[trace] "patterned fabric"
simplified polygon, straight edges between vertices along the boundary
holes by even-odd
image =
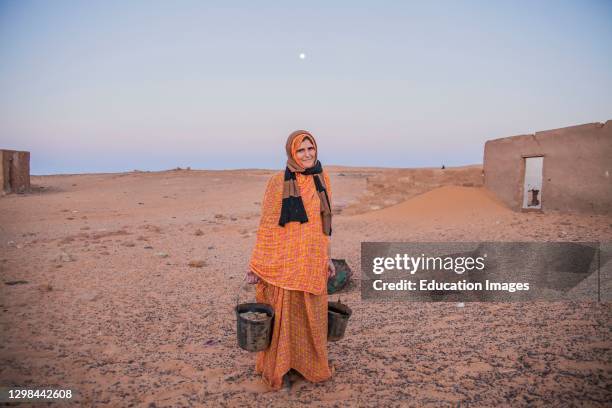
[[[296,222],[289,222],[283,228],[277,223],[281,212],[284,173],[280,173],[273,176],[267,186],[262,205],[262,216],[253,253],[249,264],[252,271],[262,279],[270,284],[284,289],[303,291],[318,295],[326,294],[327,286],[327,270],[329,237],[322,232],[321,224],[320,200],[312,177],[296,173],[296,181],[300,191],[309,222],[304,223]],[[328,196],[331,202],[332,194],[328,175],[324,170],[323,174]]]
[[[332,373],[328,364],[327,339],[327,312],[328,298],[327,294],[317,296],[306,292],[286,290],[260,281],[256,286],[256,298],[257,302],[272,304],[275,310],[275,317],[271,344],[268,350],[257,353],[256,372],[261,373],[264,381],[273,389],[277,390],[282,387],[283,376],[292,368],[296,370],[309,381],[314,382],[324,381],[332,377]]]
[[[268,183],[262,205],[262,216],[250,264],[251,270],[261,278],[256,287],[256,302],[271,304],[275,311],[275,317],[271,344],[268,350],[257,353],[256,370],[271,388],[277,390],[281,388],[283,376],[293,367],[309,381],[316,382],[327,380],[333,376],[328,363],[327,344],[327,270],[329,237],[322,232],[319,197],[312,177],[296,173],[296,179],[309,221],[305,223],[289,222],[282,228],[278,223],[282,199],[284,173],[278,173],[272,177]],[[323,172],[328,194],[331,201],[331,191],[328,175]]]

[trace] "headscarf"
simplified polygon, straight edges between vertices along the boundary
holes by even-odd
[[[287,163],[284,176],[281,215],[280,213],[279,225],[284,227],[287,222],[297,221],[301,223],[309,222],[296,180],[296,173],[300,173],[304,175],[309,175],[313,177],[318,195],[320,200],[320,207],[323,231],[325,235],[330,236],[332,231],[331,224],[332,217],[330,204],[324,180],[322,176],[322,166],[316,155],[318,151],[315,139],[310,133],[304,130],[296,130],[289,135],[286,143]],[[297,159],[296,153],[304,139],[309,139],[315,148],[315,162],[312,168],[303,168],[301,161]]]

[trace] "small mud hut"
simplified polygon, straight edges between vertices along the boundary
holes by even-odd
[[[26,151],[17,151],[0,149],[0,181],[3,193],[25,193],[30,191],[30,153]]]
[[[593,123],[503,138],[487,141],[484,148],[484,179],[485,187],[492,191],[511,208],[518,211],[534,211],[551,210],[600,214],[612,214],[612,119],[604,123]]]

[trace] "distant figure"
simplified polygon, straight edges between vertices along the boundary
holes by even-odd
[[[445,169],[445,165],[443,164],[441,168],[443,171]]]
[[[262,214],[256,242],[245,278],[248,283],[256,284],[256,301],[274,306],[275,317],[270,348],[257,354],[255,371],[262,374],[263,381],[276,391],[284,385],[291,387],[287,372],[295,370],[312,383],[330,379],[334,373],[334,366],[328,361],[327,338],[328,278],[335,276],[335,268],[331,260],[330,248],[331,224],[331,199],[330,180],[317,158],[317,146],[314,137],[303,129],[292,133],[286,143],[287,162],[285,170],[276,174],[269,180],[262,204]]]

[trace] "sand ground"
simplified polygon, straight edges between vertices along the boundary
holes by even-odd
[[[290,391],[269,392],[254,371],[254,355],[237,348],[233,307],[239,293],[241,302],[255,298],[253,287],[240,288],[255,237],[264,187],[273,170],[201,171],[176,170],[164,172],[136,172],[116,174],[33,176],[33,193],[0,197],[0,385],[72,387],[82,406],[297,406],[305,403],[320,406],[529,406],[607,406],[612,399],[612,304],[591,302],[467,303],[463,309],[452,303],[362,303],[357,279],[341,297],[354,310],[345,339],[329,345],[329,356],[337,362],[335,378],[319,385],[298,380]],[[361,241],[612,241],[612,217],[599,215],[519,213],[508,210],[481,186],[480,167],[470,166],[464,168],[412,170],[330,167],[335,202],[333,257],[346,259],[359,278]]]

